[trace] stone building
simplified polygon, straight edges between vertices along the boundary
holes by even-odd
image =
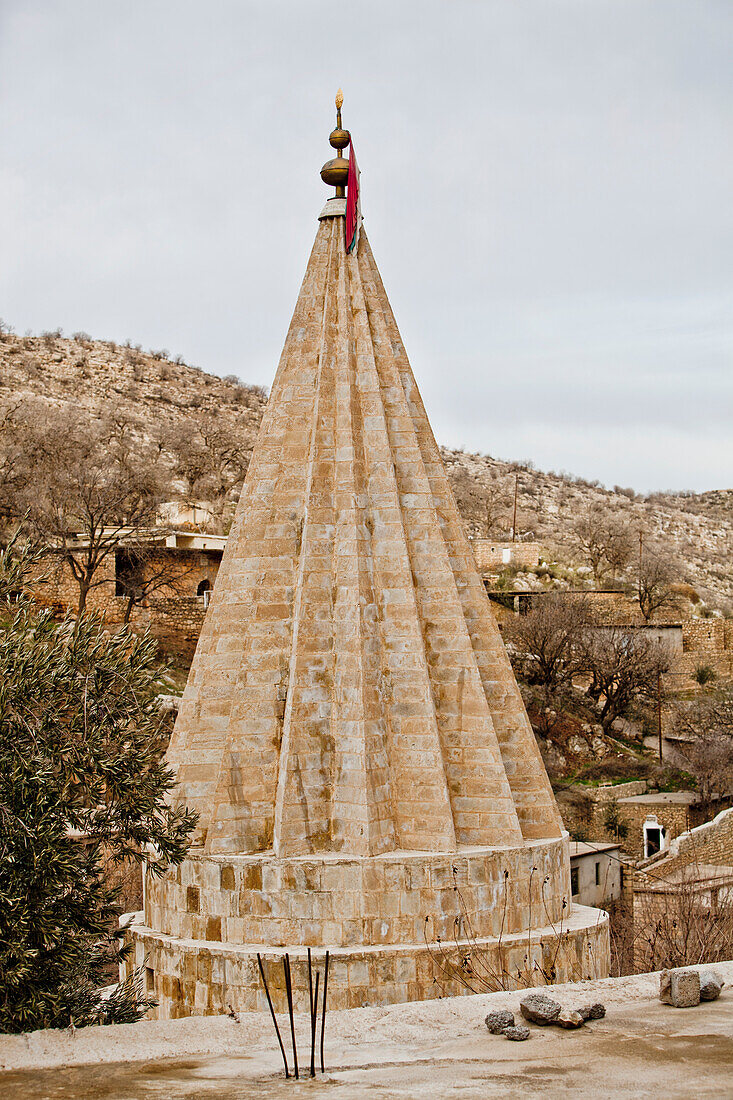
[[[150,630],[165,652],[187,663],[192,658],[226,543],[225,536],[186,530],[160,529],[141,534],[122,531],[115,533],[115,548],[100,565],[87,600],[87,610],[103,613],[106,623],[113,627],[123,623],[128,606],[130,589],[142,586],[143,593],[133,606],[129,621],[134,628]],[[62,552],[58,551],[50,559],[44,559],[38,570],[43,581],[34,587],[34,597],[40,604],[54,607],[60,614],[77,609],[80,591]],[[81,538],[70,544],[71,554],[82,556],[85,544]]]
[[[638,966],[653,965],[656,960],[648,955],[653,939],[648,929],[676,923],[680,940],[688,940],[698,955],[722,948],[724,957],[728,957],[733,936],[733,809],[727,807],[712,820],[680,834],[663,850],[638,863],[635,869],[626,868],[625,893],[630,900],[635,962]]]
[[[145,909],[133,927],[134,963],[145,963],[162,1017],[266,1008],[255,956],[262,953],[276,1007],[284,1008],[281,957],[289,950],[297,1005],[307,1005],[306,950],[330,951],[329,1002],[334,1008],[424,998],[466,991],[457,967],[474,950],[510,982],[606,975],[610,963],[606,914],[570,903],[568,841],[520,695],[466,537],[401,338],[364,231],[350,252],[345,239],[356,223],[343,191],[349,163],[339,155],[324,168],[323,176],[342,190],[321,211],[315,241],[168,750],[178,783],[174,798],[200,814],[194,844],[183,864],[160,879],[146,878]],[[453,973],[437,971],[430,944],[456,938]],[[350,141],[339,115],[331,143],[339,150]]]
[[[620,847],[618,843],[603,843],[593,844],[577,841],[570,841],[571,892],[573,901],[579,904],[595,907],[603,907],[620,898],[622,890],[622,861],[620,857]]]
[[[545,552],[543,546],[537,542],[499,541],[486,538],[472,538],[470,543],[479,573],[495,573],[510,565],[522,569],[530,569],[542,564]]]
[[[704,818],[704,812],[695,791],[679,791],[669,792],[649,790],[646,780],[635,780],[630,782],[583,788],[578,787],[566,788],[561,794],[561,809],[563,820],[571,835],[593,844],[619,843],[626,857],[633,860],[640,860],[656,851],[665,851],[676,837],[700,823]]]

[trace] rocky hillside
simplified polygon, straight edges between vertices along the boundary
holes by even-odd
[[[730,613],[733,603],[733,570],[729,567],[733,542],[733,488],[699,494],[655,494],[643,497],[624,487],[605,488],[598,483],[535,470],[530,466],[501,462],[486,456],[444,449],[444,458],[469,534],[497,539],[508,538],[512,522],[515,484],[517,488],[517,528],[520,539],[541,541],[558,561],[581,566],[579,576],[586,575],[572,530],[580,517],[595,512],[610,514],[631,532],[642,528],[675,566],[678,578],[692,585],[709,606]],[[141,434],[155,439],[163,426],[181,426],[211,416],[237,432],[247,452],[252,449],[266,401],[266,393],[235,378],[221,379],[178,359],[173,362],[165,351],[143,352],[140,347],[93,340],[83,332],[67,338],[58,333],[22,337],[0,331],[0,406],[6,408],[36,401],[59,407],[77,407],[93,415],[115,409],[138,421]]]

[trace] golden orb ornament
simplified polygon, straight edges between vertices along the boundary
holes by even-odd
[[[337,150],[339,155],[325,164],[321,170],[321,177],[326,184],[336,187],[336,197],[344,197],[348,175],[348,160],[341,155],[341,151],[350,144],[350,132],[342,128],[341,107],[343,103],[343,92],[339,89],[335,100],[337,112],[336,127],[329,136],[329,141],[332,147]]]

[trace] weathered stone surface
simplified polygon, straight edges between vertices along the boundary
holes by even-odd
[[[523,1016],[531,1022],[544,1026],[554,1023],[562,1010],[561,1005],[545,994],[534,993],[523,998],[520,1004],[520,1009]]]
[[[725,984],[725,982],[717,971],[709,968],[705,968],[699,972],[700,982],[700,997],[701,1001],[709,1001],[717,999],[720,995]]]
[[[578,1028],[584,1025],[585,1021],[584,1017],[578,1011],[562,1008],[559,1014],[554,1021],[558,1026],[567,1029],[573,1029]]]
[[[672,970],[665,970],[660,973],[660,1000],[675,1007],[692,1007],[700,1003],[701,995],[701,984],[699,972],[692,969],[680,968]]]
[[[606,1008],[600,1001],[592,1004],[581,1006],[576,1010],[582,1017],[584,1021],[604,1018],[606,1014]]]
[[[505,1038],[514,1041],[522,1041],[527,1040],[530,1036],[530,1029],[523,1025],[517,1025],[504,1028],[502,1033]]]
[[[486,1026],[492,1034],[501,1034],[505,1029],[514,1027],[515,1021],[513,1013],[507,1010],[498,1010],[487,1015],[485,1019]]]

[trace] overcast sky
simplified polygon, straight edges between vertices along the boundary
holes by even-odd
[[[170,0],[0,0],[0,315],[21,333],[57,327],[168,350],[205,369],[268,385],[272,380],[327,191],[320,178],[338,85],[360,162],[365,225],[439,441],[640,489],[731,487],[733,476],[733,4],[729,0]]]

